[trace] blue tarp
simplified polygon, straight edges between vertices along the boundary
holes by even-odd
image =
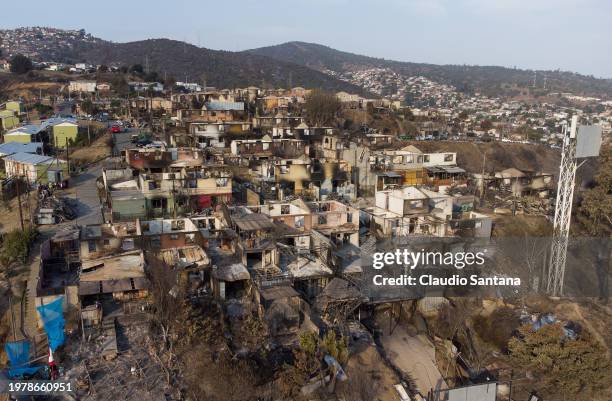
[[[5,344],[5,349],[11,366],[8,371],[8,376],[11,378],[21,377],[26,374],[31,375],[40,369],[40,367],[32,367],[28,366],[30,345],[28,341],[24,340],[23,341],[13,342],[9,342]]]
[[[39,313],[46,333],[51,351],[53,352],[64,343],[65,337],[64,331],[65,321],[63,315],[63,305],[64,297],[60,296],[55,300],[48,304],[36,307]]]

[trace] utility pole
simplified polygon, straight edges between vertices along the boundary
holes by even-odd
[[[481,202],[484,198],[484,193],[486,185],[485,184],[485,176],[486,160],[486,156],[487,152],[485,151],[483,155],[483,160],[481,178],[481,183],[480,194]]]
[[[12,290],[11,288],[11,292],[9,295],[9,305],[11,313],[11,324],[13,337],[13,341],[17,341],[15,323],[15,316],[12,301]]]
[[[21,191],[21,187],[20,183],[21,181],[21,177],[19,174],[17,177],[16,184],[16,188],[18,199],[18,207],[19,211],[20,221],[21,230],[25,232],[24,227],[23,215],[22,206]]]
[[[68,175],[70,175],[70,169],[69,152],[69,143],[67,139],[65,143],[66,149],[66,159],[68,171]],[[59,165],[59,160],[58,163]]]

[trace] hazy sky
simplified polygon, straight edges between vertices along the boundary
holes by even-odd
[[[320,43],[345,51],[390,59],[441,64],[467,64],[515,66],[523,68],[568,70],[612,79],[612,0],[283,0],[235,0],[225,1],[189,0],[106,0],[94,2],[79,0],[31,0],[27,1],[7,1],[0,9],[0,28],[38,25],[65,28],[82,28],[101,38],[121,42],[150,38],[167,37],[214,49],[241,50],[296,40]]]

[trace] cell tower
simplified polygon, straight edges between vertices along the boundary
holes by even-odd
[[[597,126],[585,126],[577,127],[578,116],[573,116],[569,130],[566,123],[563,128],[564,137],[561,158],[552,239],[550,265],[548,271],[547,292],[553,296],[561,296],[563,292],[563,287],[571,218],[571,214],[575,184],[575,177],[577,169],[585,162],[578,164],[578,158],[593,157],[598,155],[601,144],[601,128]]]

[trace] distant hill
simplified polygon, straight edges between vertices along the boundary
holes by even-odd
[[[41,27],[0,30],[0,47],[5,55],[23,53],[37,60],[64,62],[87,62],[99,64],[117,64],[129,66],[135,64],[148,65],[150,71],[172,75],[178,80],[201,81],[204,76],[208,85],[219,87],[244,87],[250,85],[283,88],[290,86],[316,87],[368,95],[361,82],[347,80],[342,74],[373,68],[386,68],[404,77],[421,76],[440,83],[450,84],[465,92],[479,91],[487,95],[495,96],[516,94],[520,89],[529,88],[530,92],[542,94],[553,91],[612,98],[612,79],[601,79],[569,72],[557,71],[537,71],[536,89],[532,88],[534,71],[490,66],[442,65],[393,61],[344,52],[323,45],[301,42],[292,42],[240,52],[221,51],[197,47],[183,42],[165,39],[153,39],[124,43],[115,43],[94,37],[83,30],[73,31]],[[544,89],[544,76],[547,84]]]
[[[5,54],[22,53],[41,61],[50,61],[71,63],[82,62],[97,64],[130,66],[134,64],[148,65],[149,70],[172,76],[177,80],[200,81],[205,77],[206,84],[220,88],[256,86],[267,87],[286,88],[290,85],[311,88],[323,88],[336,91],[343,90],[356,93],[366,94],[361,88],[305,66],[277,60],[271,58],[250,53],[210,50],[178,41],[163,39],[153,39],[124,43],[115,43],[96,38],[81,31],[66,31],[53,28],[34,27],[11,30],[0,30],[0,40]]]
[[[200,81],[205,78],[207,84],[218,87],[245,87],[249,85],[279,87],[297,86],[325,88],[331,90],[344,90],[354,92],[364,92],[360,88],[305,66],[277,60],[251,53],[220,51],[197,47],[183,42],[165,39],[151,39],[142,41],[123,43],[85,43],[75,46],[73,50],[73,59],[99,64],[115,64],[130,65],[137,64],[148,65],[150,70],[173,75],[177,80]]]
[[[528,88],[532,86],[535,71],[492,66],[446,65],[441,65],[395,61],[364,56],[337,50],[323,45],[301,42],[288,42],[280,45],[252,49],[246,52],[306,66],[322,71],[328,70],[341,73],[349,71],[356,71],[374,67],[389,68],[397,73],[407,76],[419,75],[438,82],[449,84],[466,91],[477,90],[490,95],[499,95],[510,94],[514,87]],[[575,73],[562,71],[537,71],[536,87],[539,91],[568,92],[605,97],[612,97],[612,79],[600,79]],[[544,89],[544,78],[547,82]]]

